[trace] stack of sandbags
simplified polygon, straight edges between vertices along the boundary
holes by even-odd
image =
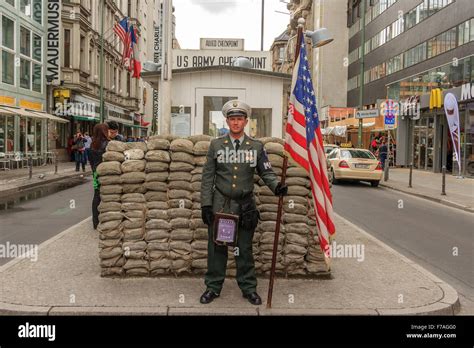
[[[195,167],[191,172],[191,187],[193,191],[191,203],[192,212],[192,220],[193,240],[191,245],[192,253],[192,262],[191,266],[193,274],[202,274],[206,272],[207,268],[207,258],[208,230],[207,225],[204,224],[201,217],[201,201],[200,197],[201,191],[202,173],[203,167],[206,162],[206,157],[212,137],[205,135],[190,136],[188,139],[193,142],[193,151]]]
[[[124,220],[122,224],[124,234],[123,241],[123,251],[126,261],[124,267],[125,272],[127,276],[147,276],[149,272],[149,265],[146,253],[147,246],[144,240],[145,233],[146,213],[147,209],[144,194],[147,190],[144,186],[145,178],[145,169],[146,165],[145,156],[147,152],[147,147],[145,143],[141,142],[134,142],[132,143],[126,143],[126,149],[124,152],[125,161],[121,164],[122,176],[121,175],[123,189],[121,198]]]
[[[122,216],[120,200],[122,191],[122,184],[121,175],[122,173],[121,164],[124,160],[124,156],[123,151],[127,150],[125,143],[112,141],[108,144],[106,153],[103,156],[103,161],[97,168],[97,173],[100,186],[100,190],[101,202],[98,208],[99,212],[99,223],[98,227],[100,243],[99,244],[100,252],[99,252],[101,271],[101,276],[118,276],[123,274],[123,266],[125,263],[123,256],[122,243],[123,235],[122,222],[123,216]]]
[[[308,214],[309,221],[308,222],[308,229],[312,229],[308,233],[308,238],[309,244],[307,252],[305,259],[306,270],[308,274],[326,273],[330,270],[328,266],[325,262],[325,258],[320,246],[319,240],[317,234],[316,219],[314,207],[314,204],[311,200],[311,202]]]
[[[171,227],[170,246],[171,272],[178,274],[190,271],[192,262],[191,243],[193,239],[192,200],[193,190],[191,185],[192,173],[195,167],[193,149],[194,145],[193,142],[187,139],[176,139],[171,142],[170,147],[171,158],[170,171],[168,179],[168,197],[170,201],[170,208],[168,212]]]
[[[154,137],[147,142],[147,153],[145,157],[147,162],[145,170],[146,174],[144,186],[146,189],[145,197],[147,210],[146,214],[145,237],[147,244],[147,254],[150,266],[150,274],[154,276],[168,273],[171,266],[169,243],[170,243],[171,227],[168,214],[169,205],[168,200],[168,191],[167,182],[169,175],[169,165],[171,161],[169,153],[170,142],[166,138]]]

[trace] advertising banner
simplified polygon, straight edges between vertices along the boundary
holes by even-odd
[[[445,96],[444,103],[445,112],[451,135],[453,146],[455,159],[458,163],[459,167],[459,171],[461,174],[461,168],[460,145],[460,133],[459,114],[458,103],[455,95],[451,93],[447,93]]]

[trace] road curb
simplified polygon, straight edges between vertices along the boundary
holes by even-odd
[[[82,176],[88,176],[92,174],[91,170],[86,172],[74,173],[61,176],[54,177],[49,179],[39,181],[31,183],[0,191],[3,196],[7,196],[15,194],[33,188],[49,184],[66,179],[69,179]],[[49,174],[52,175],[57,175],[55,174]]]
[[[405,193],[414,196],[424,199],[428,200],[448,206],[454,208],[465,211],[465,212],[474,213],[474,208],[473,208],[466,206],[447,200],[448,199],[437,198],[427,195],[411,191],[407,188],[408,189],[404,189],[384,183],[385,182],[380,182],[380,186],[384,188],[387,188],[396,191]]]
[[[443,293],[443,297],[435,302],[424,306],[403,308],[399,309],[376,309],[380,315],[454,315],[459,311],[460,307],[459,297],[457,291],[451,286],[421,266],[373,236],[364,230],[338,214],[334,213],[337,217],[357,231],[373,241],[386,250],[411,266],[434,282],[440,289]]]

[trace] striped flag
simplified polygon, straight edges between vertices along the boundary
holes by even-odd
[[[290,97],[288,120],[286,127],[285,151],[294,161],[307,171],[311,182],[311,188],[315,211],[320,246],[327,259],[330,255],[329,250],[330,238],[335,232],[333,217],[332,199],[327,174],[327,167],[315,97],[304,40],[302,40],[298,58],[295,64],[292,81],[292,93]]]
[[[128,17],[124,17],[121,21],[116,23],[113,30],[121,40],[123,42],[127,41],[126,40],[126,36],[129,30],[128,27]]]

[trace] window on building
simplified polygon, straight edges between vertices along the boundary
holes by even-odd
[[[20,0],[20,11],[24,14],[29,17],[31,17],[32,12],[31,9],[31,0]]]
[[[443,53],[456,47],[456,28],[453,28],[429,40],[428,41],[428,58],[430,58]]]
[[[6,0],[6,3],[11,5],[11,6],[15,7],[15,0]]]
[[[5,16],[2,16],[2,46],[13,50],[15,49],[14,42],[14,37],[15,25],[14,21]]]
[[[28,57],[31,57],[31,31],[23,27],[20,27],[20,53]]]
[[[33,0],[33,18],[37,23],[42,24],[43,9],[42,4],[42,0]]]
[[[42,52],[42,37],[36,34],[33,34],[33,59],[37,60],[37,61],[41,62]]]
[[[33,63],[33,70],[32,83],[32,87],[33,91],[40,93],[42,92],[42,69],[41,65]]]
[[[64,32],[64,53],[63,51],[64,66],[68,68],[71,67],[70,55],[71,41],[71,33],[70,29],[65,29]]]
[[[280,47],[279,50],[279,54],[278,58],[279,62],[283,62],[284,60],[285,51],[285,47]]]
[[[471,41],[474,41],[474,18],[465,22],[458,26],[458,33],[459,31],[458,38],[458,45],[462,45]]]
[[[7,84],[14,85],[14,54],[9,52],[5,50],[2,50],[2,82]]]
[[[21,87],[25,89],[31,89],[31,62],[21,57],[20,62],[20,87]]]
[[[83,72],[84,71],[86,70],[86,65],[85,46],[85,38],[84,36],[80,36],[80,68]]]

